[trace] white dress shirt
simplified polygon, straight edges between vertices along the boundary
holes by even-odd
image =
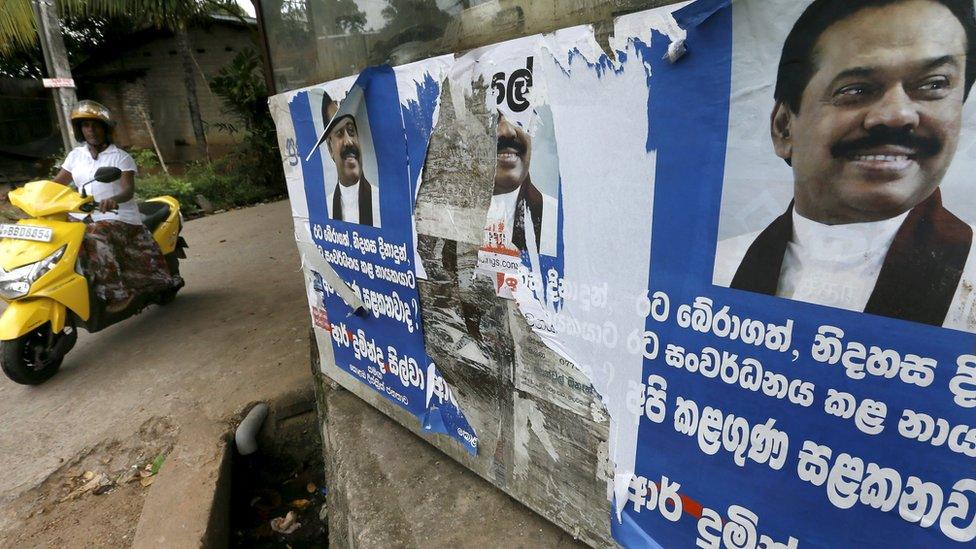
[[[504,242],[511,246],[514,225],[516,204],[520,188],[518,186],[515,190],[503,194],[493,195],[490,204],[487,217],[489,230],[502,233]],[[503,225],[503,231],[497,231],[499,225]]]
[[[892,219],[876,222],[828,226],[804,218],[793,211],[793,234],[784,256],[776,295],[796,300],[863,312],[873,291],[885,257],[907,213]],[[976,240],[974,240],[943,326],[976,334]],[[713,277],[713,283],[728,288],[744,256],[761,231],[757,231],[720,241],[717,246]]]
[[[340,183],[336,186],[340,189],[340,196],[342,207],[342,217],[344,221],[355,223],[359,223],[359,193],[360,181],[350,186],[345,186]]]
[[[511,246],[515,219],[515,214],[524,215],[524,227],[534,230],[532,218],[528,211],[516,212],[516,207],[521,186],[510,192],[492,196],[488,212],[486,225],[488,232],[497,232],[498,224],[504,222],[504,230],[502,235],[506,244]],[[555,256],[556,252],[558,221],[558,200],[542,192],[543,199],[542,214],[542,226],[540,230],[540,237],[539,250],[542,255]]]
[[[793,225],[793,236],[787,247],[784,257],[776,295],[806,302],[863,312],[872,293],[886,255],[898,230],[908,213],[882,221],[832,225],[827,225],[807,219],[794,210],[792,215]]]
[[[362,179],[351,186],[347,187],[338,182],[333,190],[328,194],[326,206],[329,218],[334,220],[336,217],[333,209],[334,199],[337,192],[341,201],[343,214],[341,219],[344,221],[357,224],[361,223],[360,218],[359,195]],[[370,189],[372,204],[372,227],[381,228],[380,209],[379,190],[376,184],[370,184]]]

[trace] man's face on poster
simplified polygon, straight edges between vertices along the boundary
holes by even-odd
[[[335,124],[328,134],[327,139],[330,155],[337,167],[339,182],[343,185],[348,186],[353,185],[361,179],[362,174],[361,151],[357,127],[355,121],[352,117],[345,117]]]
[[[496,165],[493,194],[497,195],[511,192],[520,187],[528,178],[531,153],[531,137],[519,126],[508,121],[503,115],[499,114],[497,130],[497,150]]]
[[[827,28],[819,38],[813,52],[814,74],[803,92],[798,114],[779,102],[772,113],[772,134],[776,153],[792,164],[795,181],[795,207],[802,216],[827,224],[873,221],[895,217],[921,203],[938,187],[955,153],[960,130],[964,91],[967,38],[962,24],[946,7],[929,0],[910,0],[881,7],[865,8]]]

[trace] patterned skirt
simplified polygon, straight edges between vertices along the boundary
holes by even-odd
[[[144,226],[131,224],[120,221],[99,221],[88,224],[82,247],[82,253],[87,275],[94,285],[94,294],[105,303],[121,302],[135,295],[158,292],[172,287],[174,282],[161,251],[149,232]]]

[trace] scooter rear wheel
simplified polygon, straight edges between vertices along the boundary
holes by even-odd
[[[0,366],[9,379],[17,383],[27,385],[38,385],[51,378],[59,370],[65,354],[57,352],[59,338],[71,337],[63,332],[50,337],[50,323],[44,325],[16,339],[0,342]],[[73,329],[70,334],[75,335]]]

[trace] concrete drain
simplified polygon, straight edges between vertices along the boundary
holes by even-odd
[[[233,452],[230,517],[230,545],[237,547],[289,547],[328,546],[327,518],[325,511],[327,488],[324,484],[324,474],[321,441],[314,409],[307,409],[285,418],[275,417],[274,411],[266,422],[258,438],[258,452],[245,456]]]

